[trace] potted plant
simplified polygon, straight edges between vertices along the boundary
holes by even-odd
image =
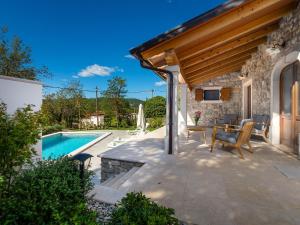
[[[194,117],[196,127],[198,124],[198,122],[201,116],[201,111],[196,111]]]

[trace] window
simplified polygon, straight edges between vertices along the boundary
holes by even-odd
[[[202,101],[208,103],[220,103],[223,101],[229,101],[231,97],[232,88],[228,87],[204,87],[202,88],[196,88],[195,91],[195,100],[198,101]]]
[[[219,100],[220,100],[220,90],[218,89],[214,89],[212,90],[204,90],[204,101]]]

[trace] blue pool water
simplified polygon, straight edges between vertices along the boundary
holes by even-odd
[[[61,134],[57,134],[42,138],[42,158],[45,159],[50,159],[48,158],[55,159],[64,156],[75,150],[88,143],[105,134],[101,133],[93,134],[64,134],[59,133]]]

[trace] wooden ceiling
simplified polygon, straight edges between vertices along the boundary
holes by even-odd
[[[206,22],[192,28],[174,38],[157,44],[141,53],[143,57],[157,67],[178,64],[180,67],[183,80],[191,87],[221,75],[232,72],[239,71],[245,63],[257,49],[258,45],[267,42],[267,35],[278,28],[280,19],[285,15],[295,8],[298,1],[294,0],[250,0],[237,7]]]

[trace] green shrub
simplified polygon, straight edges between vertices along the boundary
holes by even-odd
[[[91,177],[91,172],[85,171],[83,180],[80,179],[80,172],[76,163],[67,158],[63,158],[52,161],[43,161],[38,163],[32,168],[22,173],[16,177],[9,196],[1,200],[0,205],[0,224],[81,224],[96,224],[96,214],[87,208],[87,200],[86,193],[92,188]]]
[[[49,126],[45,126],[42,130],[42,134],[45,135],[61,131],[63,130],[64,126],[63,126],[59,124],[54,124],[56,125]]]
[[[121,200],[117,205],[116,209],[112,213],[111,225],[177,225],[179,224],[178,220],[174,216],[174,209],[163,207],[152,201],[141,193],[128,193],[126,197]]]
[[[164,118],[158,117],[156,118],[150,118],[148,119],[149,127],[149,128],[154,129],[162,127],[164,124]]]
[[[144,109],[145,115],[146,119],[147,118],[164,117],[166,114],[166,100],[164,97],[160,96],[156,96],[152,98],[146,100],[144,105],[145,111]]]
[[[1,202],[2,197],[8,193],[16,175],[18,174],[23,165],[30,162],[32,157],[35,153],[33,146],[38,141],[40,132],[38,122],[39,118],[38,114],[33,112],[30,106],[28,106],[22,109],[18,109],[13,115],[8,115],[6,110],[6,106],[4,103],[0,103],[0,202]]]

